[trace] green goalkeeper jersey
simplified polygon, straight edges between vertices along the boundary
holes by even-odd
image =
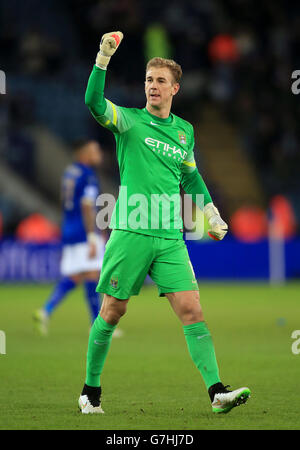
[[[111,218],[110,228],[137,232],[153,236],[172,239],[182,239],[183,225],[181,215],[180,184],[190,195],[203,194],[203,205],[212,201],[204,182],[196,167],[194,156],[194,134],[192,124],[173,114],[165,119],[160,118],[149,113],[147,109],[121,107],[104,98],[104,88],[106,71],[94,66],[88,82],[85,101],[95,119],[104,127],[113,132],[116,142],[116,150],[120,173],[120,190],[118,199]]]

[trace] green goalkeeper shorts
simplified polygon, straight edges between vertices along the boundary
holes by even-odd
[[[98,292],[105,293],[120,299],[127,299],[134,295],[138,295],[148,273],[158,287],[159,295],[164,297],[165,293],[193,290],[198,290],[198,286],[185,243],[183,240],[166,239],[123,230],[113,230],[106,246],[100,278],[97,288]]]

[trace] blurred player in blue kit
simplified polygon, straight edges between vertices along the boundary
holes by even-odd
[[[96,290],[103,258],[105,243],[104,237],[96,229],[96,200],[100,192],[100,185],[94,168],[101,166],[103,155],[100,145],[95,140],[82,139],[75,142],[73,146],[74,154],[74,162],[65,169],[62,179],[62,207],[63,211],[62,232],[62,238],[63,246],[60,270],[61,277],[49,298],[42,308],[34,312],[34,319],[36,327],[40,334],[44,335],[48,333],[49,318],[55,309],[70,292],[80,284],[84,284],[86,297],[91,317],[91,323],[93,323],[99,312],[101,304],[100,294]]]

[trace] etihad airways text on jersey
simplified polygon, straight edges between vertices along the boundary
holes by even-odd
[[[146,137],[148,138],[145,138],[145,143],[150,146],[154,147],[167,153],[172,152],[175,157],[178,153],[182,159],[185,159],[187,152],[181,149],[176,147],[177,146],[172,147],[167,143],[154,139],[150,137]]]

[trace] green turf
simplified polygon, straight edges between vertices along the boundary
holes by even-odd
[[[113,341],[102,377],[104,415],[84,416],[77,412],[77,400],[84,381],[89,322],[82,289],[78,289],[63,303],[52,318],[50,335],[46,338],[38,337],[33,330],[32,311],[40,306],[50,291],[51,286],[5,286],[0,288],[0,329],[5,331],[7,344],[6,355],[0,355],[0,395],[2,406],[0,410],[0,429],[133,429],[166,430],[220,429],[300,429],[300,400],[299,391],[300,369],[300,356],[291,352],[293,330],[300,329],[300,284],[293,283],[283,287],[270,287],[266,285],[233,284],[205,284],[200,286],[201,302],[207,322],[214,339],[222,381],[234,388],[247,386],[253,391],[249,402],[233,410],[227,415],[213,415],[204,383],[188,354],[181,326],[166,300],[159,299],[155,287],[144,287],[140,296],[131,299],[126,316],[121,320],[124,337]]]

